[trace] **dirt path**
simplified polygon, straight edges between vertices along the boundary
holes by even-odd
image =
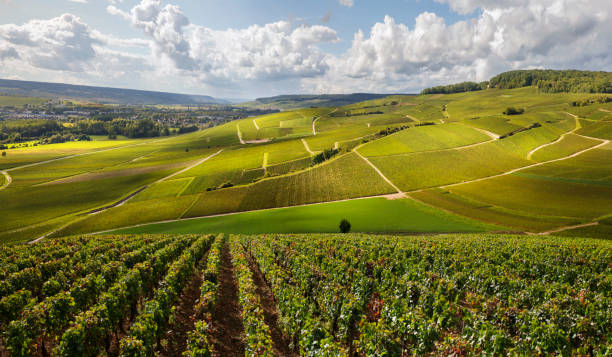
[[[312,129],[313,135],[316,135],[316,122],[320,117],[321,119],[322,115],[313,119],[312,124]],[[329,115],[337,111],[338,109],[339,108],[335,108],[335,109],[324,115]]]
[[[237,135],[239,139],[240,144],[245,145],[246,143],[243,139],[242,134],[240,130],[238,123],[236,126],[237,131]]]
[[[599,108],[599,111],[603,112],[612,113],[612,111],[602,108]]]
[[[310,155],[315,155],[316,153],[311,150],[308,144],[304,138],[301,139],[301,140],[305,148]]]
[[[256,286],[256,292],[260,299],[263,309],[265,322],[270,329],[274,352],[279,357],[293,356],[297,357],[298,355],[289,348],[290,339],[282,331],[279,327],[278,324],[279,313],[274,295],[266,281],[256,262],[250,254],[247,255],[249,266],[253,275],[253,280]]]
[[[150,185],[156,185],[154,184],[160,183],[171,178],[181,174],[197,166],[198,166],[208,160],[221,153],[224,149],[220,149],[220,150],[202,159],[197,161],[191,165],[183,169],[164,177],[156,181],[152,184]]]
[[[244,335],[244,331],[241,314],[241,309],[238,299],[238,288],[228,244],[226,243],[223,248],[221,254],[221,265],[218,280],[219,287],[217,294],[217,301],[213,315],[212,328],[212,339],[214,346],[214,355],[221,357],[243,357],[245,354]]]
[[[572,130],[563,134],[556,140],[552,142],[545,144],[539,146],[535,148],[528,153],[527,158],[529,160],[531,160],[533,154],[541,149],[557,143],[564,139],[568,134],[570,134],[574,133],[581,128],[581,124],[580,124],[578,116],[575,115],[567,112],[565,113],[571,116],[575,119],[575,128]]]
[[[599,222],[589,222],[591,223],[579,224],[580,225],[567,226],[558,228],[544,232],[537,233],[537,235],[549,235],[551,234],[574,229],[586,227],[599,225]]]
[[[476,130],[481,132],[487,135],[493,139],[494,140],[498,140],[500,137],[501,136],[490,131],[472,126],[466,125],[469,127]]]
[[[419,123],[422,121],[417,118],[411,115],[405,115],[405,117],[413,121],[414,122]]]
[[[4,184],[0,187],[0,191],[3,190],[11,184],[12,180],[11,176],[10,175],[7,171],[0,171],[0,173],[4,175],[5,176],[5,180]]]
[[[189,283],[182,292],[176,305],[174,322],[166,333],[165,337],[169,343],[159,352],[158,356],[167,357],[180,357],[186,349],[186,344],[189,332],[193,330],[195,323],[195,305],[200,296],[200,288],[202,281],[201,269],[206,263],[208,255],[207,253],[201,260],[195,270]]]
[[[256,120],[257,119],[253,119],[252,121],[254,125],[257,130],[260,130],[260,128],[257,123]]]
[[[584,153],[604,146],[610,143],[610,140],[608,140],[597,138],[580,135],[580,136],[591,139],[595,140],[602,141],[602,143],[580,151],[565,157],[537,163],[513,169],[509,171],[498,174],[467,181],[451,184],[438,187],[441,188],[447,188],[461,185],[476,182],[490,179],[507,175],[512,174],[516,172],[535,167],[555,162],[562,161],[578,156]]]
[[[396,190],[398,194],[403,194],[403,191],[400,189],[387,178],[380,170],[365,157],[358,152],[359,151],[354,150],[355,153],[360,157],[378,173],[381,178],[382,178],[391,186]]]
[[[70,155],[53,159],[37,162],[7,169],[5,171],[12,171],[44,164],[58,161],[72,158],[77,157],[99,153],[104,152],[126,148],[148,144],[154,143],[167,140],[174,138],[174,137],[167,138],[149,141],[133,144],[115,147],[107,149],[99,150],[92,151],[78,154]]]

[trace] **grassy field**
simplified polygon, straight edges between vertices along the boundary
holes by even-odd
[[[255,212],[248,212],[224,216],[197,219],[161,224],[156,224],[121,230],[113,233],[130,233],[145,232],[149,233],[210,232],[241,233],[298,233],[321,232],[337,232],[340,220],[346,218],[352,223],[352,232],[475,232],[499,229],[501,228],[448,214],[425,206],[408,199],[392,200],[381,198],[368,199],[286,208]]]
[[[453,123],[449,124],[424,126],[410,128],[369,143],[360,148],[359,152],[365,156],[386,156],[423,151],[428,151],[458,147],[485,141],[490,139],[490,137],[478,131],[458,123]]]
[[[571,101],[593,97],[588,94],[544,94],[531,87],[508,90],[490,89],[476,92],[447,95],[391,96],[340,107],[302,109],[236,120],[219,126],[179,136],[133,140],[98,138],[89,142],[73,142],[7,150],[7,155],[0,158],[0,169],[9,170],[13,182],[0,192],[0,200],[7,203],[0,207],[0,241],[19,240],[12,232],[18,229],[24,241],[60,228],[56,235],[83,233],[156,221],[267,209],[392,194],[396,191],[385,178],[439,215],[447,211],[516,231],[542,232],[601,220],[612,212],[612,178],[611,145],[600,145],[611,138],[610,103],[573,107]],[[124,204],[90,216],[78,216],[82,212],[110,205],[136,191],[136,195]],[[322,164],[313,165],[313,155],[335,147],[341,149],[338,154]],[[378,227],[373,207],[371,219],[359,215],[365,227]],[[502,115],[508,106],[525,109],[522,115]],[[401,224],[402,231],[419,231],[417,221]],[[356,148],[380,173],[352,151]],[[387,130],[400,127],[405,129],[385,136]],[[324,223],[313,222],[309,229],[322,228]],[[240,232],[246,232],[258,224],[253,223]],[[598,225],[583,229],[605,230]],[[272,215],[266,211],[249,215]],[[519,169],[511,175],[496,176]],[[238,131],[246,143],[240,144]],[[539,162],[545,165],[526,168]],[[315,215],[313,219],[327,221]],[[578,120],[567,113],[578,115]]]

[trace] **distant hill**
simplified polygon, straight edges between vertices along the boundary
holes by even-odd
[[[336,107],[348,105],[364,101],[382,98],[392,94],[352,93],[354,94],[335,94],[313,95],[283,95],[272,97],[262,98],[258,98],[254,101],[243,103],[239,105],[244,107],[266,109],[288,110],[312,107]]]
[[[56,83],[12,80],[0,79],[0,93],[5,94],[32,97],[68,99],[90,101],[99,103],[114,104],[151,105],[159,104],[166,105],[193,105],[216,104],[228,104],[226,100],[217,99],[209,96],[184,94],[150,91],[127,89],[104,87],[87,86]]]
[[[489,88],[510,89],[531,86],[535,86],[541,91],[547,93],[612,93],[612,72],[594,71],[566,70],[516,70],[502,73],[494,77],[489,81],[480,83],[468,82],[435,87],[424,89],[420,94],[447,94],[472,91],[476,91]]]

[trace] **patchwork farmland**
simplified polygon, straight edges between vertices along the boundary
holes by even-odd
[[[362,199],[384,197],[390,210],[395,209],[393,200],[405,201],[434,217],[451,217],[472,227],[488,227],[493,230],[545,234],[552,230],[571,234],[569,227],[589,224],[596,237],[605,231],[611,210],[610,189],[612,170],[608,103],[595,103],[586,107],[571,106],[570,102],[588,99],[590,94],[548,94],[531,87],[506,90],[492,89],[475,92],[444,95],[392,96],[342,107],[302,109],[243,119],[192,133],[159,139],[130,139],[65,143],[13,149],[0,158],[1,179],[0,238],[3,242],[16,242],[125,228],[143,224],[175,221],[172,227],[193,226],[193,219],[206,220],[219,215],[287,208],[283,221],[299,220],[300,206]],[[404,223],[381,231],[432,232],[445,231],[435,227],[413,225],[411,209],[406,209]],[[361,232],[380,231],[380,225],[367,219],[359,224]],[[230,233],[235,219],[221,216],[215,220],[227,220],[228,225],[217,225],[218,229]],[[508,105],[524,108],[522,115],[502,115]],[[303,222],[301,232],[311,232],[318,222]],[[334,152],[326,161],[314,161],[326,151]],[[272,233],[283,225],[269,224]],[[589,234],[589,228],[580,228],[580,235]],[[332,225],[322,231],[335,231]]]

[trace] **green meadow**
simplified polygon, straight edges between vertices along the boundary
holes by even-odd
[[[357,232],[473,232],[506,230],[518,232],[571,234],[573,225],[587,225],[575,230],[585,236],[603,236],[608,226],[602,223],[612,212],[612,126],[608,103],[595,103],[581,107],[571,106],[572,101],[588,100],[592,94],[542,94],[535,86],[515,89],[494,89],[445,95],[391,96],[340,107],[299,109],[236,120],[218,126],[183,135],[145,139],[106,139],[10,149],[0,159],[0,168],[12,178],[0,194],[0,242],[27,241],[45,236],[59,237],[143,225],[124,232],[217,232],[240,233],[336,232],[340,218],[348,218]],[[325,161],[312,161],[316,155],[337,148]],[[522,115],[502,114],[510,106],[523,109]],[[399,192],[408,194],[406,199],[388,200]],[[154,224],[166,220],[180,220],[172,223]],[[0,187],[8,182],[0,175]]]
[[[502,228],[449,214],[426,206],[409,199],[390,200],[383,198],[366,199],[259,211],[204,218],[192,219],[175,222],[148,225],[120,230],[113,232],[118,234],[157,233],[178,233],[197,232],[201,233],[218,232],[240,234],[252,232],[257,234],[270,233],[296,233],[337,232],[340,220],[347,218],[352,223],[352,232],[412,232],[416,233],[439,232],[480,232]]]

